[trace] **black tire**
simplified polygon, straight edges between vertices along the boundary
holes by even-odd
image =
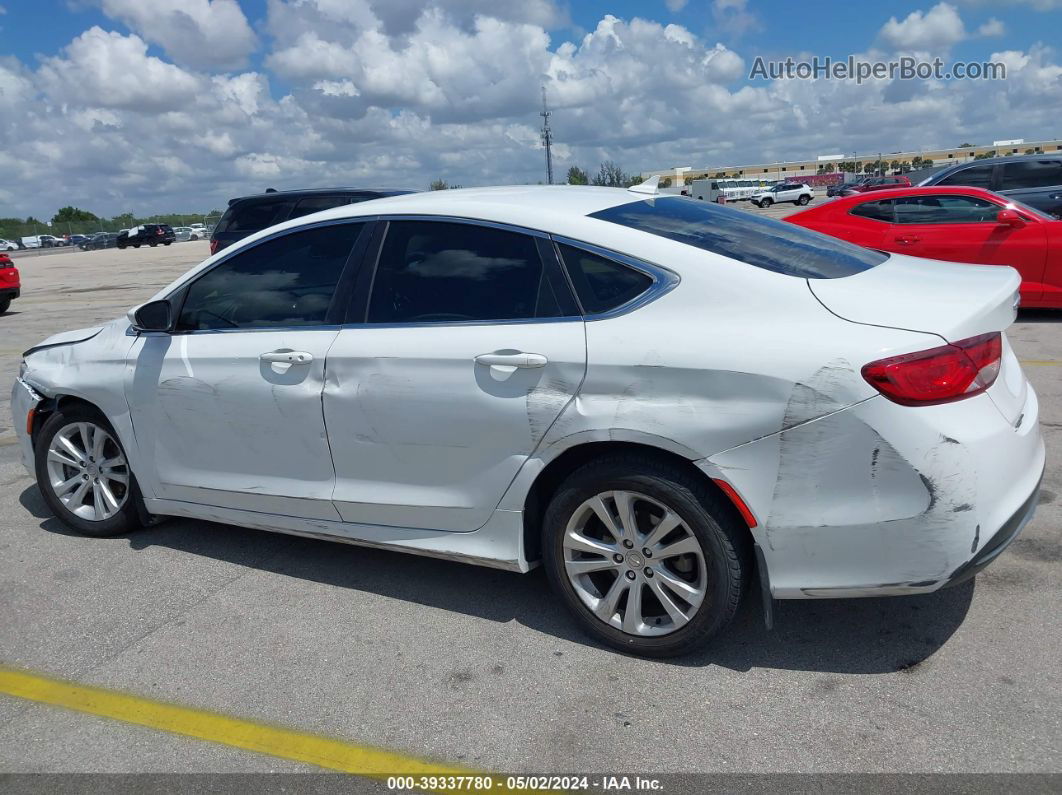
[[[12,299],[8,296],[0,298],[0,315],[6,313],[10,307]]]
[[[97,521],[86,520],[76,515],[57,497],[49,479],[48,466],[48,451],[54,437],[62,429],[71,423],[82,422],[93,424],[106,432],[124,457],[125,452],[112,426],[100,412],[82,403],[56,410],[48,417],[40,431],[34,447],[35,469],[38,487],[46,503],[53,513],[63,524],[81,534],[92,537],[108,537],[122,534],[138,529],[142,526],[140,515],[147,516],[135,477],[127,467],[128,485],[121,508],[111,517]]]
[[[583,630],[605,644],[625,652],[652,657],[669,657],[685,654],[699,647],[724,628],[734,616],[751,571],[747,531],[733,505],[700,476],[667,460],[644,454],[617,454],[587,464],[572,473],[559,487],[545,513],[542,531],[543,562],[551,584]],[[626,633],[598,618],[580,598],[565,569],[563,540],[569,520],[585,501],[598,494],[615,490],[636,492],[662,504],[677,514],[699,543],[706,568],[706,593],[700,606],[685,625],[666,634],[653,637]]]
[[[806,195],[801,195],[795,203],[800,206],[806,206],[810,201],[810,197]]]
[[[157,242],[153,241],[149,243],[150,248],[151,247],[155,247],[157,246]]]
[[[139,243],[134,243],[133,246],[134,248],[139,249],[141,246],[141,244]]]
[[[760,208],[768,208],[773,204],[773,200],[769,198],[764,198],[759,204]]]
[[[172,245],[170,244],[174,241],[164,241],[163,245],[167,246]]]

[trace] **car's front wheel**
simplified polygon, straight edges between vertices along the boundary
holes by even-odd
[[[765,198],[760,201],[759,205],[761,208],[765,208],[769,207],[773,204],[773,200],[769,198]]]
[[[732,507],[699,476],[671,463],[640,455],[622,455],[587,464],[568,477],[550,503],[543,524],[543,557],[549,580],[584,630],[606,644],[631,653],[661,657],[680,655],[698,647],[726,626],[735,613],[747,575],[743,558],[743,531],[734,520]]]
[[[77,405],[57,410],[49,416],[40,431],[35,444],[35,467],[38,486],[48,506],[63,523],[84,535],[102,537],[120,534],[141,526],[138,517],[139,491],[124,451],[112,427],[100,413],[86,406]]]

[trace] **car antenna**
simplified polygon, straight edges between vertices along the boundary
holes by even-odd
[[[628,191],[632,192],[653,195],[659,195],[659,189],[660,175],[654,175],[643,182],[628,187]]]

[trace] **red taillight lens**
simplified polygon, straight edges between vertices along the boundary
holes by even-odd
[[[211,240],[209,246],[211,255],[217,253],[218,247],[218,240]]]
[[[899,404],[913,406],[940,404],[976,395],[990,387],[998,375],[1002,352],[1001,333],[995,332],[959,341],[955,343],[918,352],[888,358],[869,363],[862,368],[862,376],[887,398]]]

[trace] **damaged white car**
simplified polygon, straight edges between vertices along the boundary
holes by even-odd
[[[1015,318],[1018,276],[1012,269],[924,261],[876,252],[743,211],[657,193],[646,184],[629,190],[559,186],[476,189],[405,195],[339,207],[266,229],[213,256],[119,321],[50,338],[28,352],[11,399],[24,459],[56,517],[85,535],[109,536],[172,515],[431,555],[524,572],[541,561],[563,602],[589,634],[619,649],[660,656],[687,652],[728,624],[747,585],[758,582],[767,607],[776,599],[927,593],[972,576],[1002,551],[1033,513],[1045,458],[1035,397],[1003,333]]]

